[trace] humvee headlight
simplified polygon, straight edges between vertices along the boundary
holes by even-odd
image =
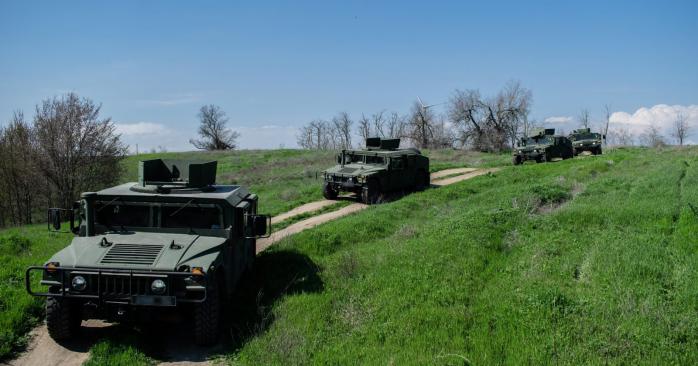
[[[160,279],[157,279],[152,282],[151,287],[152,292],[159,295],[164,294],[167,288],[165,282]]]
[[[87,283],[86,279],[82,276],[78,275],[79,276],[76,276],[72,279],[71,284],[72,288],[77,291],[83,291],[87,288]]]
[[[364,183],[365,181],[365,177],[361,176],[357,177],[358,184],[359,183]]]

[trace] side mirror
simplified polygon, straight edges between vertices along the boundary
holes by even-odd
[[[60,231],[61,227],[61,211],[62,210],[53,208],[48,210],[48,221],[49,223],[52,227],[54,231]]]
[[[520,147],[520,142],[517,141],[516,143],[516,147]]]
[[[337,159],[337,164],[342,164],[342,156],[340,153],[338,156],[337,154],[336,161]]]
[[[249,227],[247,238],[268,238],[271,234],[271,216],[267,215],[248,215],[247,218]]]
[[[75,233],[77,232],[77,227],[76,229],[74,220],[75,216],[75,212],[74,209],[50,208],[47,211],[47,225],[49,231],[57,232],[61,232],[62,223],[65,219],[69,222],[70,228],[70,232]]]

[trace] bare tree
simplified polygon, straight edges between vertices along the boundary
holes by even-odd
[[[333,126],[334,144],[334,148],[341,149],[350,149],[352,145],[351,136],[351,130],[353,122],[347,112],[341,112],[333,118],[332,122]]]
[[[358,131],[359,135],[363,140],[364,141],[372,135],[371,126],[371,122],[363,113],[361,117],[358,121]]]
[[[611,145],[622,146],[630,146],[634,145],[634,137],[632,133],[626,128],[622,127],[620,127],[609,130],[607,136],[607,143]]]
[[[421,148],[428,148],[430,145],[431,139],[434,133],[432,124],[433,124],[435,118],[433,112],[428,108],[422,105],[418,100],[413,103],[409,122],[410,124],[410,138],[412,139],[414,144]]]
[[[300,128],[297,139],[298,145],[305,149],[322,150],[326,150],[334,147],[332,139],[332,129],[327,121],[321,120],[314,120],[307,125]]]
[[[690,127],[689,126],[686,118],[680,111],[677,115],[673,125],[673,131],[672,136],[676,138],[677,143],[681,146],[683,146],[684,142],[688,135],[690,131]]]
[[[201,107],[198,116],[200,121],[199,132],[200,139],[191,139],[188,141],[198,149],[207,150],[228,150],[236,148],[237,140],[239,136],[238,132],[227,129],[226,125],[228,121],[225,113],[220,107],[210,104]]]
[[[53,187],[58,196],[58,203],[64,207],[69,207],[82,191],[100,188],[114,183],[119,179],[121,170],[119,162],[126,152],[126,147],[121,141],[110,118],[100,118],[99,114],[101,107],[87,98],[79,98],[74,92],[61,97],[44,100],[41,105],[37,105],[33,128],[35,140],[34,160],[43,176]]]
[[[386,134],[384,130],[384,126],[386,122],[385,118],[384,117],[385,112],[386,111],[382,110],[373,114],[371,117],[372,124],[373,126],[373,130],[376,136],[381,137],[386,137]]]
[[[406,117],[400,115],[396,112],[392,112],[388,118],[385,124],[385,136],[392,138],[400,138],[405,137],[406,133]]]
[[[580,126],[583,128],[590,128],[591,121],[590,114],[589,110],[585,108],[580,111],[579,120]]]
[[[469,146],[482,151],[499,151],[512,147],[515,143],[517,136],[528,129],[528,116],[532,100],[532,93],[518,82],[512,80],[494,97],[486,99],[482,98],[478,90],[456,90],[449,102],[449,109],[448,114],[451,121],[459,130],[457,136],[460,143],[464,146]]]
[[[645,130],[643,134],[640,136],[640,140],[643,145],[651,147],[662,147],[666,145],[664,137],[659,130],[654,124],[650,124]]]

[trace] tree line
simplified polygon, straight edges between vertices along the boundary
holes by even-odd
[[[29,122],[22,111],[16,111],[7,125],[0,130],[0,226],[29,224],[45,221],[45,207],[50,206],[68,208],[79,196],[80,192],[107,186],[117,181],[121,173],[119,161],[126,154],[127,148],[122,142],[110,118],[100,118],[101,106],[86,98],[81,98],[72,92],[63,96],[47,99],[36,105],[33,118]]]
[[[438,114],[431,108],[435,105],[424,105],[421,100],[415,101],[406,115],[396,112],[381,111],[367,115],[363,114],[355,121],[345,112],[340,112],[330,120],[314,120],[298,129],[297,142],[302,149],[344,149],[362,145],[352,143],[352,131],[363,140],[371,136],[407,139],[411,145],[422,148],[435,148],[454,147],[469,148],[489,152],[495,152],[510,149],[518,138],[529,128],[528,117],[532,103],[532,93],[517,81],[510,81],[499,92],[491,96],[484,96],[476,89],[455,90],[447,103],[446,114]]]

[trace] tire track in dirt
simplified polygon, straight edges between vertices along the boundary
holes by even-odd
[[[26,351],[16,359],[10,361],[4,364],[14,366],[56,366],[60,365],[77,366],[85,362],[89,357],[89,351],[93,344],[101,337],[109,337],[109,324],[94,320],[90,320],[83,323],[83,336],[74,343],[63,345],[57,343],[49,336],[45,324],[34,329],[30,334],[31,339]],[[302,220],[274,233],[270,237],[257,240],[257,254],[286,237],[365,209],[370,206],[359,203],[354,203],[336,210]],[[208,349],[202,348],[179,347],[174,350],[169,350],[163,359],[172,361],[160,361],[159,365],[208,365],[212,364],[210,357],[221,353],[219,346]],[[445,169],[431,174],[432,186],[436,187],[445,186],[497,171],[499,168],[482,169],[468,168]],[[278,223],[298,215],[319,210],[338,202],[330,200],[322,200],[300,206],[272,218],[272,223]]]

